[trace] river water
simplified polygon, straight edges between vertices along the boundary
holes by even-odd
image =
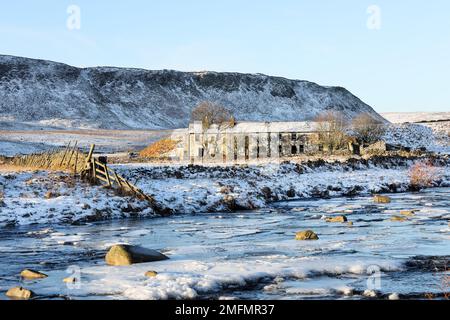
[[[407,298],[443,297],[449,274],[446,265],[450,256],[450,188],[440,188],[418,193],[394,194],[390,204],[374,204],[371,197],[343,198],[282,202],[260,210],[236,213],[181,215],[172,217],[140,220],[119,220],[79,225],[38,225],[0,230],[0,291],[4,292],[11,287],[20,285],[35,291],[37,299],[197,299],[330,299]],[[104,256],[109,246],[118,243],[128,243],[159,250],[169,256],[170,260],[123,267],[105,266]],[[23,268],[32,268],[48,274],[48,278],[35,281],[23,281],[18,275]],[[295,232],[307,229],[315,230],[320,239],[316,241],[295,241]],[[325,222],[323,217],[344,214],[353,225]],[[390,220],[393,215],[399,215],[400,210],[419,210],[402,222]],[[72,275],[79,280],[75,285],[68,285],[61,280]],[[149,270],[158,271],[158,277],[146,278],[143,274]]]

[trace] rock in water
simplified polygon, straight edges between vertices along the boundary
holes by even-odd
[[[155,271],[147,271],[145,274],[145,276],[151,278],[156,277],[158,273]]]
[[[390,203],[391,201],[390,197],[386,196],[379,195],[375,195],[374,198],[374,202],[379,203]]]
[[[30,299],[34,294],[32,291],[21,287],[15,287],[10,289],[6,292],[6,296],[13,299]]]
[[[64,283],[68,283],[72,284],[77,282],[77,279],[74,277],[66,277],[68,278],[64,278],[63,281]]]
[[[388,298],[390,300],[398,300],[400,299],[399,294],[395,293],[393,293],[389,295]]]
[[[155,250],[144,248],[139,246],[125,245],[121,244],[112,246],[106,255],[105,260],[108,265],[117,266],[125,266],[138,263],[143,263],[148,262],[159,261],[169,259],[168,257]]]
[[[404,211],[400,211],[400,214],[406,216],[414,216],[414,211],[412,210],[402,210]]]
[[[30,280],[46,278],[48,277],[47,275],[37,271],[29,269],[24,269],[20,274],[21,277],[25,279]]]
[[[326,221],[327,222],[338,223],[342,223],[347,222],[347,217],[343,215],[341,216],[332,217],[326,218],[325,222]]]
[[[389,220],[397,222],[403,222],[407,220],[405,217],[399,216],[394,216]]]
[[[310,230],[306,230],[306,231],[297,232],[296,235],[296,240],[318,240],[319,238],[317,235],[317,234]]]

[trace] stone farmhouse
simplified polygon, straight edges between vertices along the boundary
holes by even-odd
[[[191,123],[187,129],[179,129],[174,131],[171,138],[178,142],[177,148],[173,151],[172,158],[191,163],[208,162],[225,163],[236,162],[241,163],[251,161],[268,160],[304,154],[311,154],[326,150],[326,147],[318,143],[318,122],[241,122],[231,125],[213,125],[204,129],[202,121]]]

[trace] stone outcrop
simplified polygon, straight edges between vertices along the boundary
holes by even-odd
[[[34,270],[28,269],[24,269],[20,274],[21,277],[28,280],[41,279],[49,277],[45,274]]]
[[[403,222],[407,220],[407,218],[402,216],[393,216],[390,220],[394,222]]]
[[[341,216],[331,217],[329,217],[325,219],[326,222],[337,223],[344,223],[348,221],[347,217],[343,215],[339,215]]]
[[[317,235],[317,234],[310,230],[305,230],[307,231],[301,231],[296,233],[296,240],[318,240],[319,238]]]
[[[63,281],[65,283],[67,283],[72,284],[77,282],[77,279],[74,277],[66,277],[68,278],[64,278]]]
[[[399,212],[401,213],[399,214],[406,216],[414,216],[415,212],[415,210],[403,210]]]
[[[108,265],[115,266],[126,266],[138,263],[142,263],[149,262],[165,260],[169,258],[163,254],[155,250],[150,249],[138,246],[120,244],[112,246],[106,255],[105,260]]]
[[[152,278],[157,276],[159,274],[155,271],[147,271],[145,274],[146,277]]]
[[[389,203],[391,202],[391,198],[387,196],[379,195],[375,195],[373,199],[375,203]]]
[[[18,299],[27,300],[33,297],[34,295],[34,293],[30,290],[26,289],[22,287],[15,287],[10,289],[6,292],[6,296],[12,299]]]

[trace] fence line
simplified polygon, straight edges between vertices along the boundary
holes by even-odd
[[[164,215],[172,214],[169,208],[164,208],[157,203],[154,198],[146,194],[140,189],[121,176],[114,170],[108,167],[107,164],[100,161],[93,156],[95,145],[91,145],[91,147],[85,162],[85,166],[81,172],[81,178],[88,180],[92,183],[97,183],[99,182],[108,187],[112,188],[116,188],[121,191],[125,191],[130,193],[142,200],[148,201],[153,209],[158,213]]]
[[[107,187],[117,189],[121,192],[125,192],[142,200],[148,201],[155,212],[163,215],[167,215],[171,214],[171,210],[163,207],[156,202],[154,198],[146,194],[140,189],[121,176],[115,171],[108,167],[107,164],[100,161],[93,156],[95,145],[91,145],[90,149],[87,155],[78,149],[78,143],[77,141],[72,145],[71,141],[64,148],[55,148],[49,151],[42,153],[35,153],[28,155],[20,156],[12,158],[10,162],[13,165],[27,168],[60,171],[67,171],[72,172],[75,178],[79,176],[83,180],[88,181],[93,184],[101,183]],[[84,167],[82,164],[84,158]]]

